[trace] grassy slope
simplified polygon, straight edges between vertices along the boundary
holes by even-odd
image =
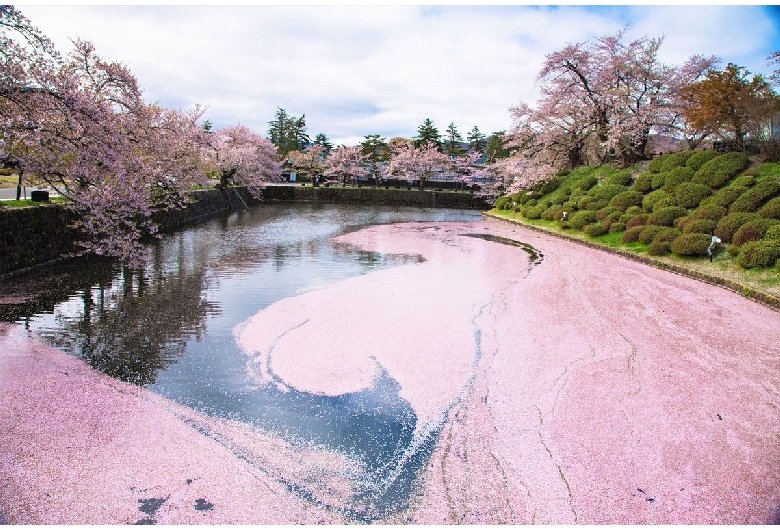
[[[737,264],[736,257],[726,252],[726,244],[718,250],[711,264],[708,257],[683,257],[672,254],[665,256],[651,256],[646,253],[647,245],[636,242],[624,244],[621,240],[622,232],[609,233],[598,237],[591,237],[579,230],[562,228],[558,222],[541,219],[527,219],[518,211],[493,209],[486,214],[488,215],[521,224],[559,236],[582,242],[589,245],[618,253],[665,269],[669,269],[713,283],[719,283],[753,298],[767,298],[770,305],[780,309],[780,268],[745,270]],[[604,167],[596,168],[576,169],[564,180],[574,186],[595,175],[600,181],[616,172],[613,168]],[[770,177],[774,178],[780,176],[780,164],[767,164],[751,169],[758,178]],[[635,176],[645,171],[646,167],[631,169]],[[554,191],[538,199],[542,201],[554,194]]]

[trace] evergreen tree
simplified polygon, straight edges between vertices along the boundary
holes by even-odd
[[[450,156],[459,156],[465,153],[459,144],[463,139],[457,128],[453,121],[446,129],[444,145],[444,152]]]
[[[487,137],[479,130],[477,126],[474,126],[472,130],[468,133],[467,138],[471,149],[477,152],[484,153],[487,147]]]
[[[431,119],[426,118],[424,122],[418,127],[417,132],[418,134],[413,139],[414,146],[419,148],[427,143],[434,144],[437,148],[441,148],[442,144],[441,136],[437,127],[433,123]]]
[[[489,161],[493,162],[497,159],[509,157],[510,151],[505,145],[505,131],[499,131],[491,134],[487,141],[485,154],[487,155]]]
[[[305,131],[306,127],[305,118],[305,114],[297,118],[288,114],[283,108],[277,108],[275,115],[275,119],[269,122],[268,139],[276,146],[278,154],[283,156],[292,151],[303,150],[309,143],[309,138]]]
[[[325,156],[327,156],[334,147],[333,145],[325,134],[321,132],[316,135],[313,144],[322,146]]]
[[[388,146],[385,138],[381,138],[377,133],[373,135],[366,135],[364,141],[360,143],[360,153],[368,163],[371,175],[377,178],[379,170],[379,162],[387,160],[388,154]]]

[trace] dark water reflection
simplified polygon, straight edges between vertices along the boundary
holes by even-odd
[[[479,214],[472,211],[309,205],[266,205],[228,215],[165,237],[155,246],[152,260],[144,271],[129,271],[108,260],[74,261],[0,283],[0,320],[22,323],[34,334],[117,379],[144,386],[175,401],[210,415],[247,422],[293,442],[317,445],[352,456],[362,464],[366,473],[353,504],[338,510],[359,520],[372,520],[402,507],[411,489],[416,467],[432,445],[425,443],[409,454],[417,419],[408,403],[398,396],[398,384],[384,373],[370,390],[331,398],[295,391],[281,392],[273,385],[259,387],[246,375],[247,356],[239,349],[233,336],[235,326],[274,302],[313,289],[324,288],[350,276],[422,259],[418,256],[378,254],[331,242],[330,237],[371,224],[410,221],[458,221],[479,219]],[[317,502],[317,492],[301,491],[301,495]]]

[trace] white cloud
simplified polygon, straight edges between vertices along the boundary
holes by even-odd
[[[617,31],[630,22],[630,37],[667,35],[662,52],[665,62],[680,63],[692,53],[714,54],[761,72],[763,57],[778,47],[777,27],[766,8],[722,6],[673,7],[503,6],[487,7],[257,6],[21,6],[21,10],[65,51],[70,36],[92,41],[101,55],[125,63],[136,75],[148,99],[170,107],[189,107],[199,102],[210,107],[206,116],[218,127],[241,122],[264,134],[277,106],[297,116],[305,113],[310,136],[323,131],[336,143],[354,144],[368,134],[413,136],[422,120],[430,117],[442,132],[453,121],[464,136],[475,124],[485,133],[509,128],[508,107],[523,100],[535,101],[534,81],[545,55],[566,45]]]

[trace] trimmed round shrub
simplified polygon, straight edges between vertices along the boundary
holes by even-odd
[[[718,152],[711,150],[707,150],[705,151],[698,151],[693,154],[686,162],[686,166],[694,171],[698,171],[703,165],[711,160],[717,156],[718,156]]]
[[[553,205],[561,205],[566,202],[569,198],[571,194],[571,190],[567,188],[565,189],[560,189],[553,193],[549,198]]]
[[[672,153],[665,156],[662,161],[660,170],[661,172],[668,171],[681,167],[685,167],[688,159],[696,153],[690,150],[685,150],[678,152]]]
[[[578,210],[591,210],[595,211],[607,206],[608,204],[608,200],[596,198],[588,195],[581,198],[578,202]]]
[[[682,182],[675,187],[674,195],[680,207],[693,208],[699,205],[702,200],[711,194],[711,188],[704,185],[691,182]]]
[[[618,211],[619,212],[614,212],[607,216],[607,217],[600,221],[603,224],[608,227],[611,227],[612,223],[618,222],[620,219],[622,215],[622,213]]]
[[[738,186],[732,184],[732,185],[722,188],[716,192],[712,197],[712,204],[714,204],[727,208],[745,192],[750,188]]]
[[[690,217],[690,220],[705,219],[717,222],[728,213],[726,208],[713,204],[701,206],[692,213]]]
[[[581,210],[574,213],[570,215],[569,220],[569,225],[571,228],[580,229],[589,224],[597,222],[596,212],[592,210]]]
[[[693,176],[692,181],[696,183],[706,185],[712,188],[721,188],[734,177],[750,165],[750,159],[748,155],[744,153],[733,152],[719,155],[707,162],[698,169]]]
[[[644,226],[634,226],[636,227],[627,228],[623,233],[620,240],[624,243],[638,242],[639,233],[644,229]]]
[[[542,202],[532,206],[528,206],[522,210],[522,214],[525,218],[530,219],[539,219],[543,213],[549,206],[546,202]]]
[[[645,210],[652,212],[654,208],[656,203],[663,198],[671,197],[667,192],[661,189],[656,190],[652,191],[645,196],[642,201],[642,205]]]
[[[767,230],[765,234],[763,239],[768,240],[780,240],[780,224],[775,224],[777,225],[770,226]]]
[[[591,197],[598,199],[602,199],[608,201],[614,197],[627,189],[625,186],[614,184],[602,184],[591,189],[588,193]]]
[[[771,199],[763,206],[757,212],[759,216],[765,218],[769,218],[780,219],[780,196]]]
[[[520,205],[524,205],[533,201],[533,205],[535,205],[536,201],[530,194],[525,191],[519,191],[511,196],[512,201],[513,201]]]
[[[508,210],[511,206],[512,201],[510,197],[506,196],[502,196],[497,198],[494,205],[496,209],[501,210]]]
[[[603,221],[610,215],[618,211],[617,209],[611,206],[607,206],[596,211],[596,217],[599,222]]]
[[[766,229],[766,233],[764,235],[764,239],[780,239],[780,224],[775,224],[777,225],[773,225]]]
[[[671,243],[668,241],[657,241],[653,240],[648,246],[646,250],[647,253],[652,256],[661,256],[668,255],[671,251]]]
[[[631,187],[636,191],[645,194],[652,190],[652,173],[647,172],[638,176]]]
[[[739,254],[737,258],[737,262],[742,268],[749,269],[759,267],[769,268],[775,266],[780,258],[780,240],[762,240],[747,243],[741,247]]]
[[[672,241],[681,235],[680,229],[667,227],[662,227],[661,226],[662,230],[657,232],[654,237],[652,241],[661,241],[670,242]]]
[[[756,179],[755,175],[744,174],[734,179],[731,185],[736,186],[747,187],[745,188],[751,187],[756,184]]]
[[[668,206],[660,209],[656,209],[649,215],[648,220],[649,224],[665,226],[673,226],[674,221],[677,219],[688,215],[687,209],[677,206]]]
[[[665,159],[670,154],[663,154],[651,160],[648,166],[648,171],[651,173],[656,174],[661,172],[661,168]]]
[[[653,211],[655,211],[664,208],[670,207],[674,207],[678,206],[676,199],[672,196],[662,197],[662,198],[658,200],[654,206]]]
[[[550,221],[553,220],[560,219],[561,215],[564,210],[562,206],[560,205],[553,204],[542,212],[541,217],[542,219]]]
[[[713,234],[717,226],[717,222],[707,219],[693,219],[687,221],[680,227],[683,233],[696,233]]]
[[[734,235],[741,226],[753,219],[756,218],[756,214],[741,212],[728,214],[719,220],[715,230],[715,235],[725,243],[731,243]]]
[[[583,227],[583,231],[588,235],[592,237],[597,237],[607,233],[608,229],[606,226],[599,222],[595,223],[589,224]]]
[[[680,235],[671,242],[670,249],[673,253],[682,256],[702,256],[707,255],[707,249],[711,242],[711,236],[706,234],[692,233]]]
[[[625,223],[627,229],[639,226],[645,226],[647,223],[649,218],[648,214],[640,213],[642,214],[637,214],[629,218]]]
[[[630,207],[642,204],[643,199],[643,195],[637,191],[627,190],[618,194],[611,199],[609,205],[619,210],[624,211]]]
[[[653,190],[663,188],[667,174],[668,173],[664,172],[662,173],[658,173],[653,175],[651,181],[651,187]]]
[[[760,218],[754,218],[741,226],[736,232],[732,238],[732,243],[737,246],[741,246],[748,242],[762,239],[770,227],[774,225],[780,224],[780,220]]]
[[[632,216],[635,215],[642,213],[647,213],[639,206],[632,206],[627,209],[625,213]]]
[[[577,186],[581,191],[587,191],[594,187],[598,182],[598,177],[591,175],[582,180]]]
[[[609,176],[604,180],[603,184],[614,184],[624,186],[631,186],[633,182],[633,178],[629,170],[621,170]]]
[[[690,181],[693,175],[693,171],[686,167],[677,167],[667,172],[664,181],[663,189],[672,195],[679,184]]]
[[[640,243],[647,244],[652,242],[656,235],[666,230],[667,227],[655,225],[649,225],[644,227],[642,231],[638,235],[637,239]]]
[[[622,222],[618,221],[615,221],[609,224],[609,232],[611,233],[622,232],[626,230],[626,224]]]
[[[767,178],[757,183],[754,187],[749,188],[734,201],[729,208],[729,212],[757,212],[760,207],[772,198],[780,193],[780,181],[775,178]]]

